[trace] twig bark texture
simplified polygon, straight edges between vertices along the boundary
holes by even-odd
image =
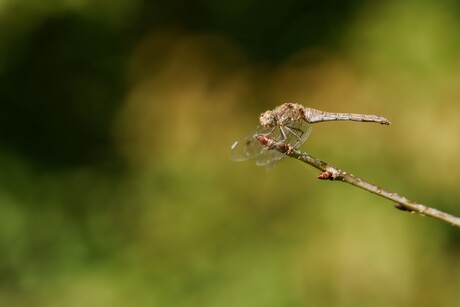
[[[295,148],[288,144],[278,142],[271,138],[265,135],[255,135],[256,140],[268,150],[275,150],[288,156],[297,159],[314,167],[322,172],[318,177],[319,179],[345,182],[390,200],[396,203],[395,207],[401,210],[419,214],[423,216],[428,216],[448,223],[454,226],[460,227],[460,218],[433,208],[424,205],[408,199],[396,193],[390,192],[380,187],[363,180],[347,172],[341,170],[325,162]]]

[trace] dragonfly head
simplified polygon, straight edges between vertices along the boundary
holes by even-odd
[[[262,113],[261,113],[259,118],[260,124],[264,127],[272,127],[276,125],[277,123],[277,117],[274,113],[273,111],[267,111]]]

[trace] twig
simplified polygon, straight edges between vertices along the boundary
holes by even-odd
[[[351,174],[336,168],[335,167],[308,154],[299,150],[288,144],[276,142],[275,140],[265,135],[256,135],[255,137],[257,141],[269,150],[276,150],[290,157],[295,158],[314,167],[322,172],[317,179],[338,181],[345,182],[373,193],[390,200],[396,203],[395,208],[413,213],[418,213],[423,216],[427,216],[447,222],[454,226],[460,227],[460,218],[454,216],[436,209],[423,205],[399,195],[388,191],[380,187],[365,181]]]

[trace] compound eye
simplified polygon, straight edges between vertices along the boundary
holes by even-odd
[[[266,111],[260,115],[260,121],[261,125],[265,127],[269,126],[273,126],[275,123],[275,118],[273,114],[274,113],[270,111]]]

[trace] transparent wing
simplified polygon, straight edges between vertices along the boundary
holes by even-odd
[[[279,142],[286,143],[296,148],[298,148],[305,143],[309,136],[312,130],[312,126],[305,121],[299,120],[279,128],[283,130],[286,137],[284,141],[281,134],[278,138],[274,138]]]
[[[267,168],[271,168],[280,160],[285,157],[285,155],[275,150],[269,150],[261,145],[260,144],[257,140],[256,141],[263,149],[263,154],[259,155],[256,159],[256,165],[261,166],[266,166]],[[279,141],[282,137],[281,131],[279,127],[276,127],[268,136],[274,139],[275,140]]]
[[[233,160],[238,161],[243,161],[247,160],[256,159],[267,152],[263,146],[253,137],[261,134],[269,134],[272,129],[270,128],[266,128],[259,126],[258,128],[246,137],[240,140],[235,142],[231,147],[230,156]]]
[[[308,138],[311,132],[311,125],[302,120],[303,121],[296,121],[282,127],[271,128],[267,128],[260,126],[252,133],[241,140],[234,143],[231,148],[230,156],[234,161],[256,160],[256,164],[260,166],[267,166],[267,168],[271,168],[276,162],[285,157],[285,155],[275,150],[268,150],[257,141],[253,136],[260,135],[266,135],[279,142],[287,143],[296,148],[300,147]]]

